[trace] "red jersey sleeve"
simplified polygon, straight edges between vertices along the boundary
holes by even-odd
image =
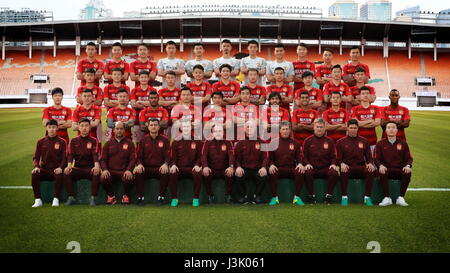
[[[48,108],[44,108],[43,112],[43,116],[42,118],[43,120],[45,119],[49,119],[47,120],[51,119],[49,115],[49,111],[48,113],[49,109]]]
[[[107,113],[107,119],[114,119],[114,108],[110,109],[109,109]]]
[[[348,64],[344,65],[342,69],[343,73],[343,77],[344,76],[348,75]]]
[[[283,108],[279,108],[283,110],[282,121],[290,121],[290,118],[289,111]]]
[[[136,91],[137,91],[136,88],[133,88],[131,92],[130,100],[137,100]]]
[[[352,94],[350,90],[350,88],[347,84],[343,83],[344,88],[343,93],[344,96],[352,96]]]
[[[82,65],[83,60],[82,60],[78,62],[77,67],[77,72],[82,73],[83,72]]]
[[[350,114],[347,110],[344,109],[345,113],[345,118],[344,122],[345,124],[351,119]]]
[[[323,94],[323,96],[328,95],[330,95],[329,88],[329,83],[328,83],[324,85]]]
[[[129,73],[130,71],[130,65],[126,62],[124,62],[124,73]]]
[[[210,83],[208,82],[206,82],[206,87],[205,96],[213,94],[212,93],[212,88]]]
[[[293,97],[294,96],[294,92],[293,87],[289,85],[287,95],[287,97]]]
[[[236,92],[235,91],[235,95],[238,94],[236,95],[240,95],[240,84],[237,82],[234,83],[234,84]]]
[[[136,61],[132,62],[129,66],[129,72],[132,73],[137,73],[135,71],[135,67]]]

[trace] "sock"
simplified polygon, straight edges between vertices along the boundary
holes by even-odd
[[[367,199],[371,197],[365,196],[364,195],[364,199]]]
[[[349,197],[345,196],[342,196],[343,199],[347,199]]]

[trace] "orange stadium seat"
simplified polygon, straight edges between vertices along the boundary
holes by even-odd
[[[403,97],[412,97],[412,93],[422,89],[419,87],[414,85],[414,81],[416,76],[422,76],[420,54],[414,51],[411,59],[408,59],[407,52],[405,51],[390,51],[389,56],[388,62],[389,66],[389,72],[391,84],[391,88],[398,89]]]
[[[431,90],[435,90],[441,93],[441,97],[450,98],[450,68],[448,64],[450,64],[450,53],[438,53],[438,60],[434,61],[433,57],[433,53],[425,53],[425,65],[426,75],[435,78],[436,82],[436,86],[430,87],[427,89]]]
[[[76,81],[74,86],[74,80],[76,80],[75,74],[76,64],[76,57],[73,49],[63,49],[57,51],[57,56],[53,57],[53,50],[45,50],[45,55],[43,67],[43,73],[50,75],[50,83],[44,86],[50,89],[55,87],[59,87],[63,89],[66,95],[73,94],[74,90],[78,87],[78,83]]]

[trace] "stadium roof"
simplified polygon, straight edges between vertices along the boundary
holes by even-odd
[[[78,21],[62,21],[31,23],[0,24],[0,36],[5,36],[6,41],[28,41],[31,35],[33,41],[52,41],[55,35],[59,41],[74,41],[78,35],[83,40],[94,40],[101,36],[103,40],[126,39],[177,39],[182,35],[186,38],[211,38],[226,37],[235,38],[239,37],[248,38],[276,39],[279,35],[281,39],[318,39],[320,35],[323,40],[339,40],[341,36],[343,40],[360,41],[362,36],[367,41],[382,41],[384,37],[389,37],[389,41],[396,42],[404,42],[411,38],[412,42],[418,42],[433,43],[435,38],[438,43],[450,43],[450,25],[425,24],[406,22],[382,22],[355,20],[343,20],[332,18],[296,18],[253,16],[231,16],[223,15],[219,16],[179,15],[170,17],[136,18],[121,18]]]

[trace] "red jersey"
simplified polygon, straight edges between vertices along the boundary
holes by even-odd
[[[104,98],[107,98],[111,100],[117,100],[117,91],[122,88],[127,90],[129,97],[130,95],[130,88],[124,84],[122,84],[118,87],[117,87],[113,84],[109,84],[104,88],[104,92],[103,94]]]
[[[280,87],[275,84],[274,85],[270,85],[267,89],[267,97],[269,97],[270,93],[275,92],[277,92],[283,97],[295,96],[294,95],[293,87],[288,84],[284,84]],[[288,110],[290,109],[289,104],[284,104],[280,102],[281,103],[280,106]]]
[[[331,94],[334,92],[338,92],[342,95],[340,96],[350,96],[351,94],[349,86],[345,83],[344,82],[340,82],[339,85],[336,85],[332,82],[327,82],[329,83],[325,84],[323,91],[323,95],[329,95],[331,99]],[[341,102],[341,108],[345,108],[345,102]],[[331,108],[331,102],[329,102],[327,108]]]
[[[329,67],[325,64],[323,64],[316,67],[315,76],[317,79],[318,77],[325,78],[331,78],[332,69],[333,65],[329,66]],[[324,85],[321,85],[320,87],[323,91]]]
[[[342,108],[340,108],[337,112],[335,111],[331,108],[328,109],[322,113],[322,117],[328,124],[333,125],[342,124],[346,124],[350,119],[350,115],[348,111]],[[327,136],[335,141],[335,142],[340,139],[346,136],[346,132],[344,131],[340,131],[335,130],[331,131],[327,131]]]
[[[128,63],[126,61],[122,60],[119,62],[115,62],[112,60],[106,63],[104,71],[110,75],[112,74],[112,70],[115,68],[121,68],[123,71],[123,73],[129,73],[130,71],[130,67]],[[109,84],[111,84],[114,82],[111,80],[109,80]],[[124,84],[127,82],[123,81],[122,80],[122,84]]]
[[[203,98],[208,95],[210,95],[212,94],[211,89],[211,85],[207,82],[203,82],[199,85],[192,81],[186,85],[191,89],[193,97],[195,98],[196,97]],[[204,107],[209,103],[205,102],[207,103],[203,104],[203,108]]]
[[[357,67],[360,67],[364,69],[365,70],[365,74],[369,79],[370,77],[370,73],[368,65],[360,63],[356,65],[351,64],[353,63],[349,63],[345,65],[344,65],[342,69],[343,71],[343,76],[349,76],[353,77],[354,74]]]
[[[167,88],[163,88],[158,91],[159,98],[160,97],[164,98],[165,101],[177,101],[177,103],[180,99],[181,91],[181,89],[177,88],[172,89],[174,90],[170,90]],[[170,113],[173,107],[174,106],[170,106],[166,107],[167,111]]]
[[[230,81],[228,85],[225,84],[221,81],[214,83],[212,87],[213,91],[214,92],[218,92],[216,91],[222,92],[223,96],[224,94],[224,99],[228,99],[233,98],[237,93],[239,96],[240,92],[240,86],[238,82],[234,81]]]
[[[148,100],[149,93],[157,90],[150,86],[149,86],[144,90],[139,86],[138,86],[131,91],[131,100],[134,100],[143,102],[147,102]],[[133,108],[136,112],[136,116],[139,117],[139,114],[142,109],[137,109]],[[140,120],[136,119],[136,125],[139,125],[139,121]]]
[[[141,60],[136,60],[129,65],[129,72],[132,73],[133,73],[138,76],[142,71],[146,71],[150,73],[153,72],[157,73],[157,65],[156,63],[149,60],[148,60],[145,62],[139,61]],[[140,85],[139,81],[135,81],[135,87],[141,86]],[[151,83],[150,81],[149,84]]]
[[[351,110],[351,118],[355,118],[359,121],[371,120],[373,119],[374,120],[378,118],[382,118],[381,112],[378,106],[372,105],[371,105],[367,108],[365,108],[361,105],[360,105],[353,107]],[[376,145],[377,141],[376,129],[374,128],[359,128],[358,133],[359,136],[366,138],[369,142],[370,145]]]
[[[359,91],[360,87],[355,86],[351,86],[353,87],[350,87],[350,92],[354,99],[360,98],[359,97]],[[375,95],[375,88],[371,86],[365,85],[366,88],[367,86],[370,90],[370,94],[372,95]]]
[[[226,120],[230,118],[231,118],[231,114],[229,110],[224,107],[221,107],[220,110],[215,107],[211,105],[206,108],[205,109],[203,113],[203,122],[205,123],[211,121],[220,123],[225,124]]]
[[[302,88],[295,91],[295,99],[299,99],[302,92],[307,91],[309,95],[309,99],[312,100],[319,101],[323,101],[323,94],[322,90],[312,87],[310,90],[305,89],[307,88]]]
[[[81,119],[85,118],[91,121],[96,120],[101,120],[102,112],[101,106],[93,105],[88,109],[86,109],[84,105],[80,105],[78,106],[77,106],[73,113],[72,117],[72,121],[78,123]],[[88,134],[92,137],[97,138],[97,128],[91,128],[90,134]],[[80,132],[78,132],[78,135],[80,135]]]
[[[306,125],[311,125],[314,121],[316,119],[319,117],[319,112],[313,109],[305,110],[301,109],[303,108],[298,108],[293,112],[292,119],[292,123],[294,123]],[[294,132],[294,137],[302,146],[305,139],[313,134],[313,132],[305,131],[307,130],[303,130],[300,132]]]
[[[253,88],[247,85],[247,86],[250,90],[250,100],[253,101],[259,101],[262,96],[266,96],[266,88],[262,86],[258,85],[257,85]]]
[[[123,122],[127,122],[133,119],[136,119],[136,114],[135,110],[129,107],[127,107],[124,109],[122,109],[118,106],[108,110],[107,117],[107,119],[113,119],[114,122],[120,121]],[[131,138],[131,128],[130,128],[126,130],[125,131],[125,137]],[[114,133],[112,135],[114,138]]]
[[[177,119],[176,120],[184,121],[188,121],[192,122],[196,120],[201,120],[202,118],[202,110],[197,107],[191,104],[188,108],[186,105],[179,104],[174,107],[173,107],[170,118],[171,118],[171,120]]]
[[[302,76],[304,72],[309,71],[311,71],[314,75],[315,71],[315,66],[314,62],[308,61],[307,60],[303,62],[297,60],[293,62],[294,72],[295,76]],[[304,87],[304,83],[302,82],[294,82],[294,88],[295,90],[300,89]]]
[[[169,119],[169,115],[166,109],[162,107],[159,106],[155,109],[154,109],[150,107],[146,107],[145,109],[141,110],[139,114],[138,115],[138,123],[142,123],[141,122],[145,123],[150,119],[157,119],[161,122],[162,121],[168,121]],[[159,135],[163,135],[164,133],[164,129],[160,129]]]
[[[410,120],[410,118],[409,109],[405,107],[399,105],[395,108],[393,108],[390,104],[389,106],[383,107],[379,107],[383,120],[384,119],[387,121],[399,121]],[[404,128],[399,128],[398,130],[397,137],[405,141],[406,141],[406,137],[405,135]],[[382,138],[387,138],[386,133],[384,129]]]
[[[62,106],[61,107],[60,109],[57,109],[53,106],[52,106],[45,108],[43,111],[43,115],[42,119],[61,121],[64,121],[71,120],[72,116],[72,111],[70,108]],[[67,127],[66,129],[58,129],[57,133],[57,137],[58,136],[66,140],[67,140],[69,139]]]
[[[255,120],[259,118],[259,107],[253,104],[249,104],[245,107],[242,103],[238,103],[232,107],[233,116],[237,118],[245,119],[244,123],[245,122],[251,119]]]
[[[268,123],[269,124],[278,124],[282,122],[283,121],[289,121],[290,119],[289,113],[287,109],[280,107],[279,106],[278,111],[274,110],[272,110],[272,107],[265,107],[265,109],[263,109],[262,115],[262,119],[263,121]]]
[[[86,72],[87,69],[93,69],[97,72],[99,70],[103,70],[103,62],[99,61],[95,59],[93,60],[95,61],[91,62],[86,58],[78,62],[77,71],[77,72],[82,73]],[[100,80],[98,79],[95,80],[95,85],[100,86]],[[81,86],[85,85],[87,81],[83,80],[81,82]]]
[[[104,96],[103,91],[100,87],[96,86],[92,87],[94,88],[89,88],[92,90],[93,96],[93,101],[99,100],[103,100]],[[80,86],[77,91],[77,96],[81,97],[83,89],[89,89],[88,87],[84,85],[85,86]]]

